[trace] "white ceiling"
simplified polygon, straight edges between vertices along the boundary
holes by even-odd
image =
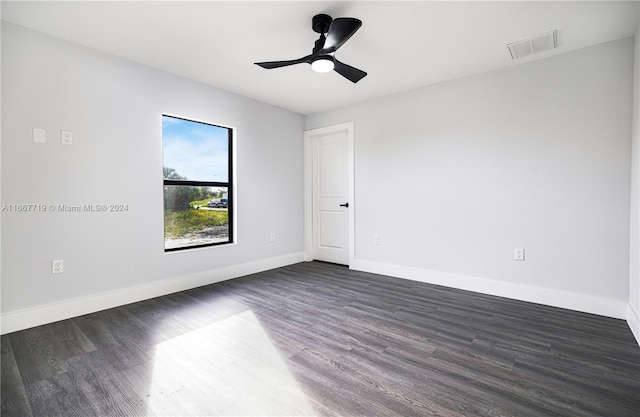
[[[638,2],[589,1],[511,2],[400,1],[284,1],[232,2],[210,1],[69,1],[2,1],[2,20],[17,24],[143,64],[304,114],[309,114],[448,80],[498,69],[633,35],[638,25]],[[369,75],[354,85],[336,73],[317,74],[306,64],[271,70],[259,68],[253,62],[294,59],[309,54],[318,35],[311,30],[311,18],[319,12],[336,17],[355,17],[363,20],[363,26],[335,55],[341,61],[367,71]],[[513,61],[505,44],[554,29],[558,29],[558,49]]]

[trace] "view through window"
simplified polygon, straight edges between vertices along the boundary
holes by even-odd
[[[166,115],[162,115],[164,198],[164,233],[165,251],[232,243],[233,239],[232,220],[232,129],[225,127]]]

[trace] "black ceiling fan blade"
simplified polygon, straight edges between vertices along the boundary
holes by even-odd
[[[353,18],[335,18],[332,22],[329,28],[321,53],[326,54],[334,52],[339,48],[361,27],[362,23],[359,19]]]
[[[311,59],[312,55],[307,56],[294,60],[280,61],[260,62],[254,63],[266,69],[271,69],[278,68],[301,63],[309,63]]]
[[[351,66],[343,63],[335,59],[334,62],[334,70],[344,77],[348,79],[354,83],[356,83],[366,76],[367,74],[366,72]]]

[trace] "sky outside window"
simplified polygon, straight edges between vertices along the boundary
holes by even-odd
[[[164,157],[163,166],[175,169],[177,174],[191,181],[205,181],[228,182],[228,177],[228,129],[208,124],[191,121],[163,115],[163,153]]]

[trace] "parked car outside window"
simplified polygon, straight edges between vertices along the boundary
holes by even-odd
[[[216,200],[212,200],[207,203],[207,207],[212,208],[227,208],[228,206],[228,200],[226,199],[214,199]]]

